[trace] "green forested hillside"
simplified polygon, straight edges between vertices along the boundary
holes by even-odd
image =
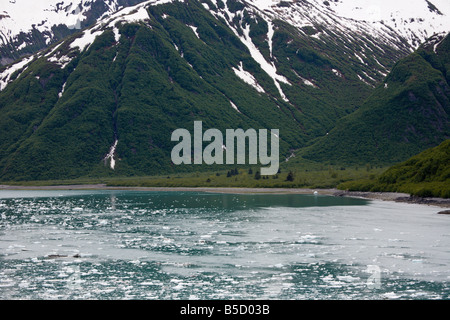
[[[352,164],[364,163],[381,164],[393,164],[404,160],[428,148],[435,146],[450,137],[449,115],[450,111],[450,55],[450,36],[446,36],[434,52],[434,46],[423,46],[415,52],[397,63],[385,80],[361,106],[358,110],[337,122],[336,126],[328,135],[321,138],[314,144],[300,152],[304,158],[321,162]]]
[[[356,64],[357,59],[340,50],[340,42],[357,50],[362,43],[324,33],[320,42],[282,21],[274,21],[274,34],[270,40],[267,36],[269,29],[265,20],[234,1],[227,1],[228,8],[237,18],[228,22],[211,14],[223,7],[216,7],[208,1],[209,11],[200,1],[190,0],[185,3],[177,2],[147,7],[148,19],[141,21],[104,22],[72,36],[60,43],[32,57],[32,62],[11,75],[12,82],[0,93],[0,180],[25,180],[68,179],[93,176],[135,176],[168,173],[176,171],[210,170],[212,168],[193,166],[176,167],[171,163],[170,154],[174,144],[170,139],[172,131],[178,128],[185,128],[192,131],[194,120],[203,120],[204,130],[211,128],[225,129],[252,128],[280,129],[282,159],[290,155],[292,150],[300,148],[332,129],[338,119],[354,111],[372,92],[371,86],[358,79],[358,73],[364,72],[376,74],[374,67],[378,64],[373,58],[366,64]],[[267,62],[286,78],[288,83],[280,82],[278,89],[274,80],[262,67],[242,41],[244,28],[249,28],[251,40]],[[387,45],[370,48],[381,62],[388,67],[402,53]],[[251,75],[265,91],[260,92],[237,76],[234,70],[240,68]],[[97,35],[92,44],[80,50],[74,48],[71,44],[89,37],[85,34]],[[117,163],[113,171],[109,166],[109,162],[104,160],[117,139],[118,141],[114,156]],[[272,57],[269,51],[269,39],[273,48]],[[281,90],[287,95],[285,100],[281,95]]]
[[[354,191],[371,191],[394,192],[404,192],[423,197],[435,197],[450,198],[450,140],[447,140],[437,147],[429,149],[406,161],[392,167],[375,180],[369,180],[344,183],[338,188]]]

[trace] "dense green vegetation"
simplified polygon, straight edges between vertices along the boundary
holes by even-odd
[[[406,161],[392,167],[375,179],[369,180],[363,180],[348,182],[339,185],[340,189],[355,191],[402,192],[422,197],[435,197],[450,198],[450,140],[447,140],[437,147],[429,149]]]
[[[194,120],[203,120],[205,128],[213,127],[223,130],[230,127],[243,128],[270,128],[283,122],[281,149],[286,152],[289,144],[300,146],[305,135],[299,135],[300,126],[292,119],[293,107],[270,96],[262,96],[252,90],[234,74],[231,68],[243,60],[245,66],[254,64],[245,48],[229,30],[210,15],[198,4],[187,7],[178,2],[171,6],[152,8],[151,30],[145,23],[122,25],[120,42],[115,45],[112,31],[105,31],[88,50],[76,56],[64,70],[42,57],[36,59],[19,78],[0,94],[1,120],[0,124],[1,138],[0,176],[7,180],[55,179],[75,178],[87,174],[106,175],[145,175],[178,170],[198,170],[191,167],[175,168],[171,167],[170,150],[175,144],[170,141],[171,132],[178,128],[192,129]],[[109,170],[102,161],[117,137],[119,141],[116,156],[119,160],[116,171]],[[69,53],[70,38],[60,47],[58,57]],[[188,26],[197,24],[203,37],[199,40]],[[164,10],[172,16],[167,19],[162,19],[158,10]],[[230,100],[239,107],[240,114],[232,108]],[[278,105],[283,105],[287,112],[279,112]],[[58,97],[65,82],[64,95]],[[177,52],[174,43],[184,55]]]
[[[358,110],[338,122],[333,130],[326,136],[318,139],[316,143],[300,152],[303,157],[320,162],[354,164],[361,163],[394,164],[404,160],[426,149],[437,145],[450,136],[449,114],[450,110],[450,88],[449,84],[450,64],[449,48],[450,44],[450,35],[437,47],[437,53],[433,52],[433,47],[422,47],[416,52],[401,60],[395,65],[392,71]]]
[[[131,177],[85,177],[74,179],[32,181],[6,182],[11,185],[31,186],[78,185],[105,184],[111,187],[215,187],[231,188],[233,187],[256,188],[308,188],[317,189],[336,188],[340,183],[362,179],[372,179],[386,170],[385,168],[352,167],[354,168],[330,167],[325,168],[307,169],[288,169],[282,168],[278,174],[274,176],[261,176],[258,167],[248,167],[240,169],[235,168],[231,168],[226,171],[216,171],[189,173],[178,173],[166,175]]]
[[[258,168],[253,167],[251,172],[249,169],[237,169],[238,173],[230,176],[225,171],[178,174],[164,176],[142,177],[128,177],[106,180],[107,185],[112,186],[129,186],[152,187],[233,187],[260,188],[309,188],[318,189],[335,188],[343,182],[358,179],[370,179],[384,171],[381,169],[371,169],[368,171],[364,168],[350,168],[346,169],[330,167],[323,170],[283,170],[278,174],[274,176],[261,176]]]
[[[359,80],[345,53],[337,51],[340,41],[352,44],[346,40],[338,40],[330,34],[325,42],[313,41],[282,21],[276,21],[276,31],[273,38],[273,59],[270,55],[267,36],[268,27],[263,18],[248,13],[242,4],[229,0],[226,5],[241,18],[232,21],[233,27],[241,33],[243,28],[250,26],[250,36],[267,60],[275,62],[279,72],[287,77],[292,85],[280,84],[290,102],[283,101],[272,79],[264,72],[226,22],[216,18],[197,1],[192,0],[187,3],[178,2],[148,7],[150,21],[118,25],[121,39],[116,43],[112,29],[106,29],[86,51],[71,50],[70,43],[82,33],[71,35],[58,47],[54,46],[36,56],[28,66],[12,75],[15,81],[0,93],[0,180],[20,180],[73,179],[84,176],[144,176],[187,171],[210,171],[218,168],[203,166],[173,166],[169,154],[175,143],[170,141],[171,132],[179,127],[192,131],[194,120],[203,120],[204,130],[211,128],[224,129],[253,128],[280,129],[282,158],[332,129],[338,119],[354,110],[371,93],[371,88]],[[246,71],[252,74],[265,91],[262,95],[235,75],[234,71],[241,63]],[[114,171],[108,168],[108,161],[103,161],[117,138],[118,143],[115,155],[116,167]],[[56,53],[57,60],[66,57],[73,59],[64,68],[45,57]],[[386,46],[386,53],[380,54],[380,59],[392,60],[399,53]],[[305,84],[302,78],[314,81],[316,88]],[[342,72],[343,78],[338,77],[331,71],[335,68]],[[196,26],[199,39],[189,26]],[[366,69],[369,73],[372,66],[358,66]],[[239,112],[232,107],[232,103],[238,107]],[[207,2],[211,8],[215,7],[211,2]]]
[[[264,187],[331,188],[348,181],[362,179],[374,184],[386,165],[402,161],[426,148],[437,145],[450,135],[448,122],[449,102],[449,37],[439,45],[436,52],[425,46],[397,63],[386,80],[377,70],[380,62],[389,68],[404,54],[388,46],[379,48],[366,39],[339,37],[325,26],[307,27],[303,34],[284,21],[274,21],[273,51],[271,56],[267,37],[268,25],[263,18],[247,12],[243,4],[230,0],[217,2],[218,7],[227,5],[230,11],[237,13],[233,22],[217,19],[196,0],[185,3],[177,2],[148,7],[150,19],[144,22],[118,24],[120,39],[116,41],[113,30],[105,28],[88,49],[81,52],[71,49],[70,43],[83,34],[77,33],[36,56],[28,66],[13,75],[14,81],[0,93],[0,181],[36,184],[96,183],[104,182],[110,185],[143,186]],[[280,129],[282,172],[274,177],[262,177],[257,166],[184,166],[176,166],[171,162],[170,153],[175,144],[170,139],[174,129],[184,128],[193,133],[193,122],[203,120],[203,129],[216,128],[223,132],[227,129],[252,128]],[[279,83],[289,101],[284,101],[273,80],[252,57],[248,49],[239,39],[246,27],[250,28],[249,35],[267,61],[275,65],[278,72],[287,78],[290,84]],[[253,75],[265,93],[260,93],[237,76],[234,70],[242,64],[245,70]],[[362,47],[371,48],[373,56],[364,65],[355,56],[349,56],[344,49],[358,52]],[[109,160],[104,160],[117,138],[115,171],[109,168]],[[45,57],[54,50],[58,59],[68,57],[72,60],[64,68]],[[366,73],[369,86],[357,77]],[[217,9],[211,1],[204,0],[210,8]],[[424,179],[421,183],[446,183]],[[321,40],[309,37],[321,32]]]

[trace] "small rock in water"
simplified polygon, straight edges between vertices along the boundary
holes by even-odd
[[[50,259],[67,258],[68,256],[68,255],[52,254],[51,254],[47,256],[46,255],[46,259]],[[76,258],[81,258],[81,255],[77,253],[78,254],[76,254],[71,257]]]
[[[51,254],[46,257],[48,259],[52,259],[63,258],[67,257],[67,255]]]
[[[446,210],[444,211],[438,212],[438,214],[445,215],[450,215],[450,210]]]

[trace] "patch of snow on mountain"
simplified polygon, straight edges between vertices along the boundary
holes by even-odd
[[[316,88],[318,88],[313,82],[307,79],[303,79],[303,83],[306,85]]]
[[[341,78],[344,76],[337,70],[335,69],[332,69],[332,72],[337,76]]]
[[[61,92],[59,92],[58,97],[61,98],[65,90],[66,84],[66,82],[65,82],[62,87]]]
[[[364,83],[369,86],[374,87],[373,85],[372,85],[362,77],[358,74],[357,75],[360,81]]]
[[[426,43],[424,43],[424,45],[425,47],[432,46],[433,48],[434,53],[437,53],[437,50],[439,46],[443,41],[445,38],[447,34],[445,33],[440,33],[438,34],[437,34],[428,39]]]
[[[19,51],[25,48],[28,44],[27,42],[23,42],[22,44],[17,47],[18,52]]]
[[[95,30],[91,28],[92,29],[88,29],[83,32],[82,36],[74,40],[70,45],[71,49],[79,48],[80,52],[82,52],[88,47],[92,44],[97,36],[102,34],[104,32],[101,30]]]
[[[198,28],[194,26],[189,25],[189,26],[193,31],[197,38],[200,39],[200,37],[197,31]]]
[[[115,26],[117,22],[122,22],[131,23],[144,20],[149,19],[148,13],[146,7],[150,3],[163,3],[168,1],[164,0],[156,1],[152,0],[130,7],[125,8],[113,14],[107,18],[108,22],[105,24],[103,20],[99,22],[91,28],[84,31],[81,37],[78,38],[73,41],[70,46],[70,47],[74,49],[78,47],[81,52],[89,48],[89,47],[94,41],[96,37],[102,34],[105,28],[112,28],[115,35],[116,42],[119,41],[120,34],[118,30]]]
[[[241,113],[237,106],[230,100],[230,103],[233,109],[235,109],[237,112]]]
[[[264,90],[258,83],[252,74],[244,70],[242,62],[242,60],[239,65],[239,69],[233,68],[235,67],[232,68],[236,75],[245,82],[253,87],[259,92],[263,93],[265,92]]]
[[[244,33],[244,37],[240,37],[241,41],[246,45],[250,52],[254,60],[259,63],[262,69],[273,79],[276,86],[281,96],[285,101],[287,100],[278,82],[284,82],[282,83],[290,84],[288,80],[283,76],[278,74],[275,65],[272,63],[267,62],[262,54],[255,45],[252,41],[250,35],[249,36],[250,30],[250,26],[248,25],[243,29]]]
[[[304,78],[298,74],[295,70],[292,70],[295,75],[300,79],[301,79],[304,84],[315,88],[318,88],[318,86],[313,83],[313,82],[309,80]]]
[[[362,63],[360,64],[365,64],[364,60],[360,57],[362,56],[359,56],[359,55],[355,53],[356,54],[354,54],[357,59],[358,57],[358,60]]]
[[[61,69],[64,69],[72,60],[73,59],[69,57],[64,55],[58,58],[56,55],[49,58],[48,59],[49,62],[51,62],[55,63],[61,67]]]
[[[273,41],[274,29],[272,21],[269,21],[268,24],[268,32],[267,36],[268,38],[268,42],[270,55],[271,59],[273,56],[272,51],[273,53]]]
[[[366,73],[367,72],[362,71],[362,72],[366,77],[367,78],[371,80],[372,82],[376,83],[377,81]]]
[[[125,14],[121,17],[127,22],[130,23],[140,21],[147,19],[149,19],[148,13],[146,7],[147,3],[151,3],[154,1],[150,1],[145,3],[131,7],[124,9],[124,10],[129,12]]]
[[[17,71],[22,69],[23,68],[30,62],[33,60],[33,56],[32,56],[25,58],[14,64],[5,69],[1,74],[0,72],[0,91],[2,91],[7,86],[10,81],[11,75]],[[19,74],[16,78],[20,77],[20,75]],[[22,72],[26,70],[26,68],[25,68]]]
[[[108,19],[116,21],[121,21],[134,22],[149,19],[148,13],[146,9],[147,5],[158,5],[172,2],[172,0],[149,0],[136,5],[124,8],[108,16]]]
[[[290,85],[289,81],[283,76],[278,73],[276,67],[273,63],[269,63],[262,54],[253,42],[250,36],[250,25],[242,26],[242,16],[240,21],[243,32],[242,36],[231,23],[236,16],[236,14],[231,12],[228,7],[226,3],[223,12],[211,12],[224,20],[230,28],[241,41],[248,49],[252,57],[269,76],[274,80],[274,84],[277,88],[282,99],[287,102],[289,101],[282,90],[280,82]],[[271,32],[269,28],[269,35],[271,38]],[[262,5],[266,5],[266,0]],[[263,13],[263,19],[265,16]]]

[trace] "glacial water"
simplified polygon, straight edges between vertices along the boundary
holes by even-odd
[[[268,195],[193,193],[185,192],[91,191],[4,191],[0,192],[0,299],[278,299],[450,299],[450,217],[437,214],[439,208],[426,206],[367,200],[308,195]]]

